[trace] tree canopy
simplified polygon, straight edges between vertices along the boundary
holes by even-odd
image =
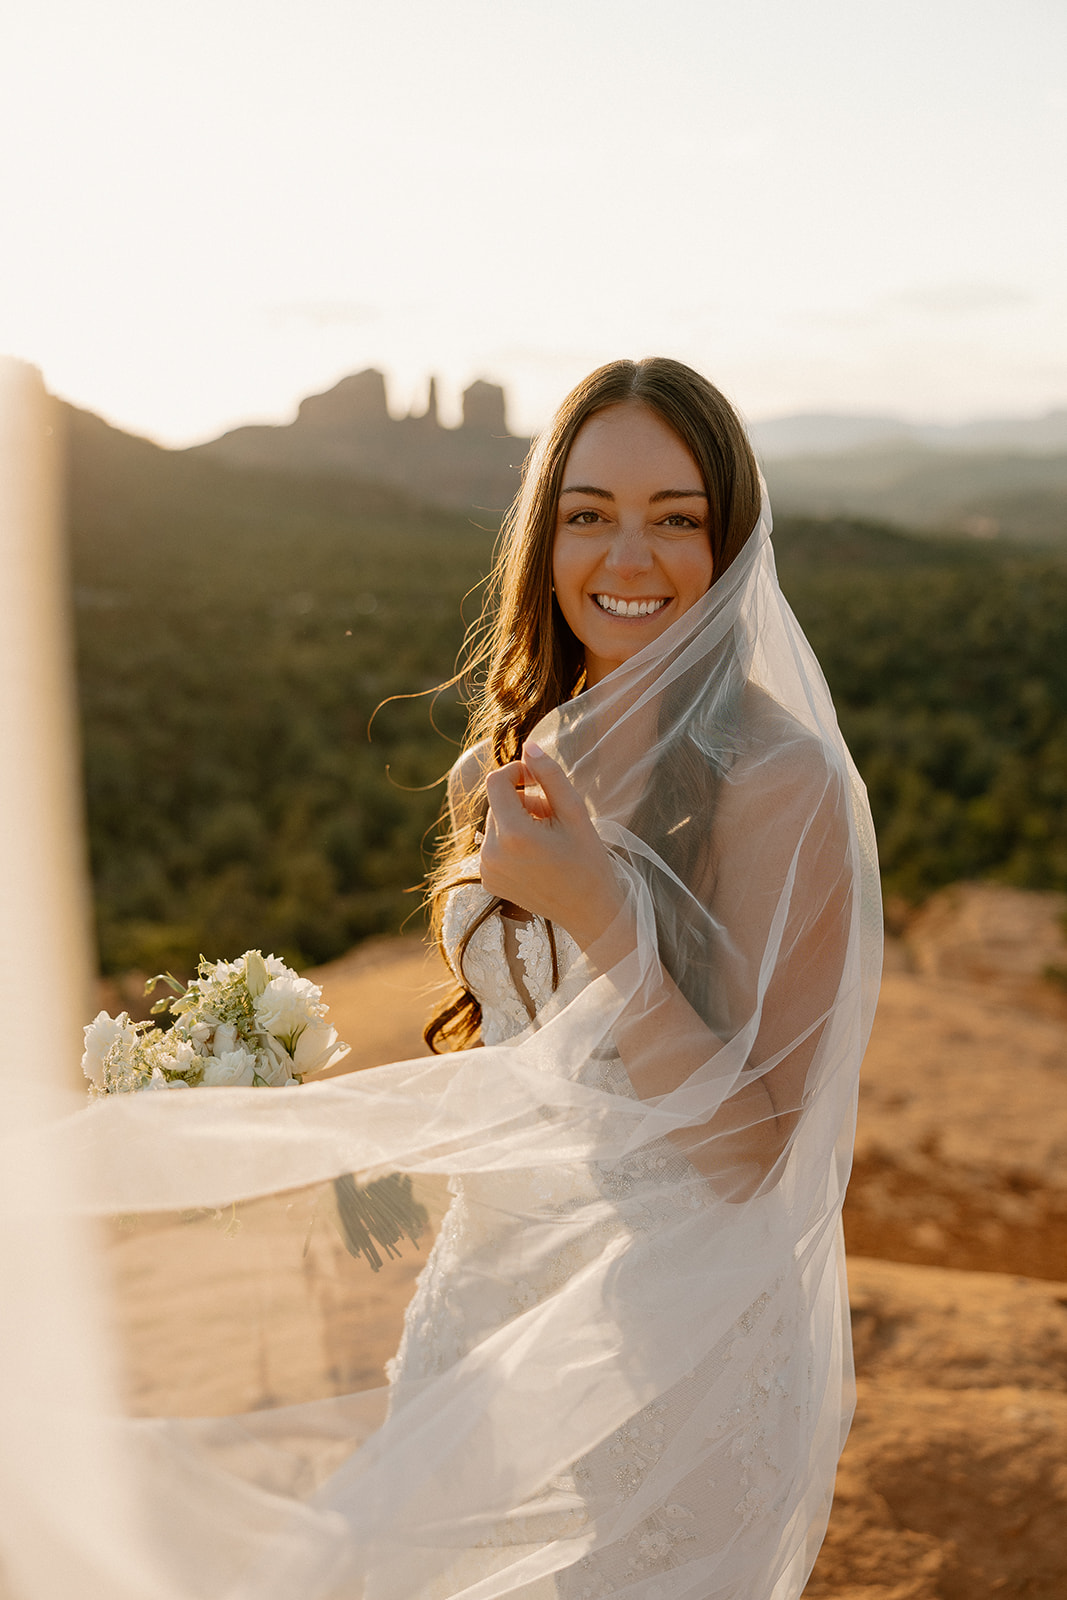
[[[425,693],[450,676],[465,626],[481,608],[476,590],[491,564],[493,529],[363,482],[242,471],[133,440],[80,413],[70,413],[69,518],[90,845],[103,969],[192,970],[196,960],[259,946],[300,965],[330,959],[367,935],[421,924],[419,888],[448,770],[466,720],[456,692]],[[938,540],[851,520],[785,519],[775,539],[783,585],[822,663],[875,810],[886,888],[915,900],[954,878],[989,876],[1023,886],[1067,888],[1067,561],[994,544]]]

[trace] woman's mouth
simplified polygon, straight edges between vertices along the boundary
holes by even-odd
[[[663,609],[669,602],[669,598],[663,597],[631,600],[606,594],[593,594],[592,599],[599,608],[609,614],[621,617],[644,617],[654,615]]]

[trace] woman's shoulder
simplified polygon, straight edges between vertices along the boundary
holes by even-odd
[[[844,756],[841,741],[806,724],[759,686],[750,683],[745,690],[744,720],[746,732],[740,764],[752,772],[759,771],[772,789],[782,789],[812,795],[838,789],[844,774]]]
[[[460,826],[479,819],[471,817],[471,807],[482,789],[485,777],[492,765],[490,743],[487,737],[462,752],[450,770],[448,778],[448,800],[454,826]]]
[[[724,775],[713,813],[714,846],[717,892],[746,897],[760,884],[774,895],[798,867],[800,845],[804,845],[805,870],[811,872],[813,862],[839,864],[848,846],[850,805],[843,750],[830,729],[825,736],[760,688],[753,688],[744,719],[744,735],[737,758]]]

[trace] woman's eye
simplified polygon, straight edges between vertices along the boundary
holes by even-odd
[[[602,520],[599,513],[594,510],[584,510],[575,513],[567,519],[569,525],[590,526],[597,524]]]
[[[687,529],[697,529],[700,525],[696,518],[680,513],[673,513],[663,520],[663,526]]]

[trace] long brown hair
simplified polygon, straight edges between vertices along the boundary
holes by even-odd
[[[528,733],[544,715],[579,692],[584,682],[584,648],[563,619],[552,590],[552,566],[559,496],[567,455],[581,427],[597,412],[617,404],[638,401],[664,421],[683,442],[698,465],[709,502],[709,534],[715,579],[722,575],[740,551],[758,518],[760,503],[759,471],[742,423],[724,396],[695,370],[667,357],[616,361],[594,371],[571,391],[525,461],[519,495],[506,518],[482,616],[469,638],[461,674],[471,700],[466,750],[450,781],[450,821],[429,886],[432,932],[443,953],[442,920],[448,893],[465,879],[457,868],[477,850],[476,833],[486,815],[484,772],[516,758]],[[481,1005],[461,980],[435,1011],[423,1034],[431,1050],[461,1048],[475,1041],[481,1021]],[[494,899],[467,932],[453,958],[461,971],[464,950],[477,926],[500,906]]]

